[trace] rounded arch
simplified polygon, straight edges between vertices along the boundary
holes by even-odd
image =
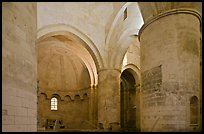
[[[123,70],[120,77],[121,79],[120,97],[121,105],[120,112],[121,110],[121,118],[120,116],[121,126],[123,128],[131,128],[135,130],[136,130],[136,118],[138,113],[136,111],[136,107],[139,107],[137,100],[138,95],[138,90],[139,90],[136,85],[138,84],[137,78],[138,79],[136,72],[132,69],[131,68],[127,68]]]
[[[141,80],[140,71],[140,70],[136,65],[132,64],[128,64],[122,68],[121,73],[121,75],[123,71],[124,72],[126,70],[130,72],[133,76],[135,80],[135,83],[138,85],[140,85]]]
[[[140,42],[138,41],[138,37],[136,36],[132,37],[134,36],[130,37],[133,39],[128,41],[128,40],[121,41],[123,42],[118,46],[117,51],[115,51],[115,52],[112,59],[114,59],[116,60],[112,60],[112,61],[111,63],[115,65],[115,68],[119,68],[123,67],[121,66],[123,62],[125,56],[128,52],[128,50],[131,45],[138,49],[138,51],[140,51]],[[139,54],[141,53],[137,53]]]
[[[196,96],[191,96],[190,99],[190,124],[198,124],[199,122],[199,105],[198,102],[199,104],[198,97]]]
[[[70,95],[66,95],[65,97],[64,95],[64,100],[67,102],[73,101]]]
[[[54,110],[58,110],[58,102],[59,104],[58,100],[60,100],[56,97],[52,97],[50,101],[51,104],[50,105],[51,110],[53,111]]]
[[[123,14],[125,9],[127,8],[131,8],[130,13],[133,14],[138,14],[130,17],[132,18],[129,20],[127,20],[128,22],[128,26],[124,26],[127,24],[126,22],[123,22],[122,30],[116,32],[119,32],[119,36],[117,40],[115,40],[117,47],[113,47],[116,49],[111,54],[110,62],[110,66],[116,68],[121,69],[121,68],[120,64],[123,58],[123,57],[127,51],[129,46],[137,40],[137,36],[140,28],[143,23],[143,22],[140,9],[137,2],[126,2],[118,12],[112,24],[109,32],[107,36],[106,43],[106,47],[110,47],[110,43],[112,39],[113,38],[114,38],[113,34],[115,29],[117,29],[118,24],[121,23],[120,20],[120,18]],[[135,11],[131,10],[133,9],[137,9]],[[135,21],[139,23],[138,24],[136,23],[135,25]]]
[[[57,98],[57,100],[62,100],[60,96],[61,95],[56,94],[52,94],[51,96],[51,100],[53,98]]]
[[[47,94],[45,93],[40,93],[39,97],[41,97],[46,100],[47,98]]]
[[[97,71],[99,68],[103,68],[103,63],[102,58],[97,48],[93,42],[83,33],[74,27],[66,24],[53,24],[55,25],[50,25],[42,28],[38,30],[37,37],[37,43],[49,37],[60,35],[66,36],[75,40],[81,43],[83,48],[84,47],[87,50],[90,55],[92,59],[91,59],[94,63],[94,65],[84,60],[86,58],[82,58],[84,56],[80,56],[80,57],[83,61],[87,68],[88,69],[91,80],[91,86],[95,85],[95,87],[98,83],[98,80]]]
[[[86,48],[93,58],[96,64],[97,68],[103,67],[103,63],[102,58],[96,46],[90,38],[86,35],[76,28],[70,25],[66,24],[52,24],[54,25],[49,25],[38,30],[37,35],[37,40],[40,40],[53,35],[58,35],[62,34],[71,33],[86,43],[83,44],[85,48]]]
[[[83,94],[83,99],[86,100],[88,99],[88,94],[86,93]]]
[[[135,86],[137,81],[136,82],[135,78],[132,73],[129,69],[124,70],[121,74],[121,77],[126,83],[130,83],[127,85]]]
[[[125,10],[132,2],[126,2],[121,8],[114,19],[113,23],[112,23],[109,31],[106,39],[106,45],[108,45],[112,34],[117,24],[119,18],[123,13]]]
[[[72,85],[80,85],[81,80],[83,84],[85,82],[81,79],[79,79],[80,72],[77,71],[77,65],[81,65],[84,67],[84,71],[88,76],[86,82],[86,87],[88,87],[95,84],[97,82],[94,75],[95,75],[94,72],[96,72],[95,64],[91,57],[91,55],[87,52],[85,48],[83,48],[77,42],[73,41],[70,42],[71,39],[60,35],[56,36],[49,37],[41,42],[38,43],[38,69],[39,77],[42,76],[40,75],[46,71],[48,75],[50,72],[48,68],[50,63],[51,62],[47,62],[48,60],[50,61],[52,60],[54,56],[50,53],[52,52],[56,54],[61,57],[61,59],[67,60],[73,65],[71,65],[69,70],[72,70],[73,73],[75,73],[75,77],[72,77],[73,79],[75,78],[75,81],[77,83]],[[43,71],[41,67],[45,68],[44,69]]]
[[[78,94],[77,93],[74,97],[74,101],[79,100],[81,100],[81,96]]]
[[[194,96],[192,96],[189,98],[190,102],[191,103],[198,102],[198,98],[195,94]]]

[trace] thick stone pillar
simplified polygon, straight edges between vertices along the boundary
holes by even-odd
[[[103,69],[98,72],[99,79],[98,86],[98,124],[100,129],[110,130],[114,131],[118,131],[120,127],[119,124],[120,126],[120,70],[114,69]]]
[[[2,48],[2,131],[5,132],[11,131],[20,132],[24,132],[37,131],[37,61],[35,41],[36,41],[37,19],[37,3],[31,3],[4,2],[2,5],[2,41],[3,39]]]
[[[142,78],[141,83],[142,114],[141,118],[142,122],[141,126],[142,131],[197,131],[201,128],[200,124],[201,120],[200,115],[200,110],[201,106],[199,101],[201,96],[199,95],[201,88],[200,73],[200,57],[201,21],[201,17],[198,12],[188,9],[178,9],[174,10],[170,10],[162,13],[146,22],[141,29],[139,35],[141,46],[141,74]],[[191,115],[190,99],[194,96],[198,97],[198,113],[195,115]],[[197,122],[192,124],[191,121],[193,116],[197,116]]]

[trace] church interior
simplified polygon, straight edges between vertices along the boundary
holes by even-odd
[[[2,2],[2,132],[9,132],[112,132],[202,132],[202,126],[202,20],[202,2]]]

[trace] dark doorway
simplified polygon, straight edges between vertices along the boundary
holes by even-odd
[[[132,74],[127,70],[125,70],[121,75],[121,81],[120,86],[121,90],[121,112],[121,128],[134,130],[134,127],[136,131],[136,95],[135,80]]]

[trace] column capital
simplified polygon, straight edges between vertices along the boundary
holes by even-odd
[[[193,15],[199,19],[199,20],[201,24],[202,19],[200,13],[197,11],[192,9],[184,8],[181,8],[177,9],[172,9],[161,13],[156,16],[153,17],[148,19],[146,23],[144,24],[143,25],[139,31],[138,38],[140,42],[140,37],[145,28],[152,23],[159,19],[170,15],[179,14],[189,14]]]

